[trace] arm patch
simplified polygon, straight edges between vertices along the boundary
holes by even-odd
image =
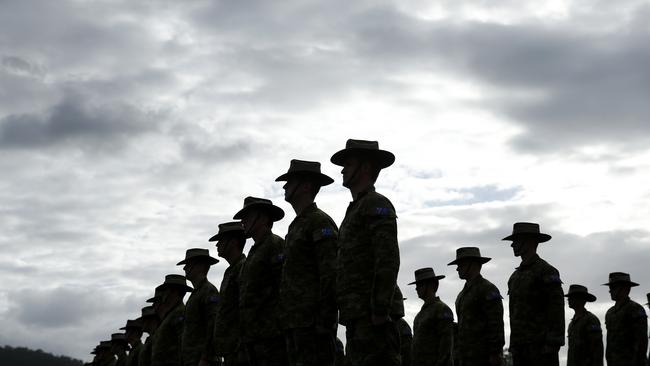
[[[321,228],[313,231],[312,237],[314,242],[320,241],[320,240],[333,238],[336,239],[338,235],[338,234],[335,229],[331,228]]]
[[[208,302],[213,303],[218,303],[220,298],[219,297],[218,295],[212,295],[208,297]]]
[[[389,206],[372,206],[367,209],[366,214],[369,216],[379,217],[386,218],[395,218],[397,217],[395,212],[393,208]]]
[[[547,275],[543,277],[543,282],[546,284],[561,284],[563,283],[560,278],[559,274],[550,274],[552,275]]]
[[[495,300],[499,300],[503,299],[503,298],[498,290],[493,290],[486,295],[486,300],[490,301]]]

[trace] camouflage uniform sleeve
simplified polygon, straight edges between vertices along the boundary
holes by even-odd
[[[395,209],[387,199],[379,200],[372,200],[366,207],[366,224],[369,232],[371,244],[374,252],[374,273],[373,286],[371,296],[371,306],[372,314],[378,316],[385,316],[389,315],[396,283],[400,263],[399,250],[397,239],[397,229]]]
[[[602,330],[600,322],[597,317],[591,316],[587,325],[587,340],[590,352],[591,361],[588,366],[603,366],[603,355],[604,357],[603,347]]]
[[[436,322],[436,332],[439,336],[439,339],[437,347],[437,352],[438,357],[434,365],[435,366],[448,366],[452,364],[453,331],[454,325],[454,320],[452,311],[445,305],[443,309],[437,314],[438,318]]]
[[[219,295],[218,291],[214,286],[210,286],[209,290],[205,299],[204,305],[206,314],[206,321],[207,337],[205,347],[200,358],[207,361],[212,361],[216,360],[216,351],[214,341],[214,330],[217,311],[217,307],[219,300]]]
[[[647,361],[646,356],[646,352],[648,344],[647,325],[647,316],[645,310],[639,305],[631,307],[628,314],[631,327],[632,327],[631,331],[633,335],[632,339],[633,345],[633,361],[631,365],[638,366],[646,365]]]
[[[486,333],[490,353],[502,353],[505,344],[503,314],[504,312],[502,300],[503,299],[497,287],[491,284],[485,288],[486,289],[484,301],[487,326]]]
[[[318,324],[324,328],[335,331],[337,322],[337,310],[335,289],[336,275],[336,266],[337,246],[338,230],[335,224],[328,219],[318,221],[313,229],[313,239],[316,244],[316,249],[318,258],[319,290],[319,297]]]
[[[560,347],[564,345],[565,341],[564,333],[565,329],[564,306],[564,293],[562,289],[562,282],[558,271],[554,268],[549,266],[542,274],[541,282],[541,286],[543,297],[546,301],[546,306],[543,307],[544,311],[543,318],[547,327],[545,340],[546,344],[552,347]]]

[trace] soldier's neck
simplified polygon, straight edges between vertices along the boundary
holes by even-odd
[[[581,307],[579,308],[575,308],[574,310],[576,318],[577,317],[584,315],[587,312],[585,307]]]
[[[621,298],[615,301],[615,305],[619,305],[626,302],[630,300],[629,296],[622,296]]]
[[[195,288],[202,282],[207,279],[207,274],[203,275],[203,274],[199,276],[196,276],[198,277],[191,280],[190,280],[193,285],[194,289]]]
[[[375,183],[367,179],[359,179],[355,182],[349,187],[353,200],[357,200],[358,196],[362,193],[367,191],[373,187],[374,184]]]
[[[297,216],[303,213],[305,209],[309,207],[310,205],[314,203],[314,200],[310,198],[305,197],[301,199],[297,199],[295,202],[291,202],[291,204]]]
[[[271,228],[270,227],[262,226],[260,228],[253,233],[252,232],[252,237],[255,243],[257,243],[265,239],[271,232]]]
[[[236,263],[241,256],[242,252],[240,251],[233,251],[229,253],[228,254],[225,258],[226,260],[229,264],[231,266]]]

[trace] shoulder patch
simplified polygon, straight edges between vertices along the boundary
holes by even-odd
[[[396,214],[394,210],[391,206],[387,205],[385,206],[381,205],[383,206],[376,205],[378,206],[369,206],[366,210],[366,215],[370,216],[386,218],[397,218]]]
[[[284,254],[281,253],[277,255],[271,257],[270,261],[274,264],[281,263],[284,261]]]
[[[490,301],[494,300],[498,300],[503,299],[503,298],[498,290],[492,290],[494,291],[490,291],[486,296],[486,300]]]
[[[337,238],[338,234],[335,229],[331,228],[322,228],[314,230],[313,235],[313,240],[316,242],[324,239]]]
[[[208,302],[214,303],[218,303],[220,298],[219,299],[219,295],[213,295],[208,297]]]
[[[412,329],[411,331],[410,327],[404,327],[402,331],[402,335],[412,337]]]
[[[589,324],[588,331],[591,332],[602,332],[601,326],[598,324],[591,324],[590,326]]]
[[[452,312],[448,310],[445,310],[441,313],[440,318],[440,319],[449,320],[453,320],[453,314]]]
[[[562,284],[559,274],[552,274],[544,276],[543,281],[544,283],[549,284]]]
[[[639,308],[634,314],[633,312],[633,317],[636,319],[644,318],[648,318],[647,317],[645,310],[643,308]]]

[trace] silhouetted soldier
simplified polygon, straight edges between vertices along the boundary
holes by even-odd
[[[399,332],[400,330],[400,346],[401,366],[411,366],[411,353],[412,349],[413,333],[411,328],[407,321],[403,318],[399,318],[397,321]]]
[[[229,267],[225,270],[220,287],[220,300],[217,306],[217,314],[215,322],[214,333],[215,352],[217,356],[223,358],[224,366],[247,365],[247,356],[240,346],[240,316],[239,307],[240,273],[247,257],[242,253],[246,242],[246,237],[241,221],[224,223],[219,225],[218,233],[208,240],[212,242],[217,240],[217,254],[229,263]]]
[[[141,316],[143,328],[143,331],[149,334],[142,347],[139,357],[138,366],[151,366],[152,345],[155,334],[160,322],[160,320],[153,306],[147,306],[141,309]],[[155,301],[155,297],[149,300]]]
[[[425,302],[414,320],[411,365],[416,366],[452,366],[453,312],[436,294],[439,286],[439,280],[446,277],[443,275],[437,276],[432,268],[422,268],[415,271],[415,281],[408,284],[415,284],[418,297]]]
[[[350,140],[346,144],[346,148],[334,154],[331,158],[331,162],[342,167],[343,185],[350,190],[353,200],[349,205],[339,231],[339,248],[337,260],[337,270],[336,289],[340,324],[346,325],[346,362],[351,365],[400,365],[399,331],[396,323],[391,320],[390,313],[395,291],[400,259],[397,235],[396,212],[391,202],[384,196],[376,192],[374,185],[381,170],[391,165],[396,160],[392,153],[379,149],[377,141]]]
[[[345,353],[344,346],[341,340],[337,337],[336,336],[335,343],[335,366],[344,366],[345,364]]]
[[[335,293],[336,259],[338,228],[330,216],[318,208],[314,200],[321,187],[331,184],[333,180],[322,173],[318,162],[291,160],[288,172],[278,177],[275,181],[284,181],[285,200],[292,205],[297,216],[289,226],[285,241],[280,292],[280,301],[281,323],[286,337],[289,365],[333,365],[335,356],[335,340],[337,325],[337,313]]]
[[[592,302],[596,301],[596,297],[588,292],[587,288],[581,285],[573,284],[569,286],[569,292],[564,296],[568,298],[568,306],[573,309],[575,313],[568,327],[568,353],[567,366],[603,366],[603,350],[602,331],[600,322],[596,316],[585,309],[586,302]]]
[[[609,282],[603,285],[609,286],[609,291],[612,299],[616,304],[608,310],[606,314],[607,343],[606,352],[607,366],[645,366],[647,361],[645,353],[648,345],[647,324],[647,316],[644,307],[630,299],[629,294],[632,287],[639,285],[631,280],[629,274],[621,272],[614,272],[609,274]]]
[[[119,329],[125,331],[125,336],[126,340],[130,346],[130,350],[126,359],[125,366],[138,366],[139,356],[143,345],[141,341],[143,331],[142,330],[142,322],[141,318],[133,320],[127,320],[126,326]]]
[[[177,366],[181,364],[181,340],[182,336],[185,307],[183,303],[183,298],[186,292],[190,292],[194,289],[187,285],[185,276],[174,274],[166,275],[162,288],[163,296],[159,309],[162,319],[153,341],[152,350],[152,366]]]
[[[214,285],[208,281],[207,276],[211,266],[219,262],[219,260],[210,256],[208,249],[194,248],[187,250],[185,258],[176,265],[184,265],[183,269],[186,277],[191,282],[194,289],[186,302],[181,346],[183,366],[208,366],[216,363],[213,338],[215,319],[219,297],[218,291]]]
[[[99,345],[97,346],[96,351],[96,359],[94,363],[99,366],[113,366],[116,360],[113,352],[112,351],[112,346],[111,341],[101,341]]]
[[[521,264],[514,272],[508,281],[511,335],[509,349],[512,354],[514,366],[532,366],[541,365],[546,366],[559,365],[558,351],[564,343],[564,296],[559,271],[538,256],[537,252],[538,244],[550,240],[551,236],[540,232],[539,225],[535,223],[518,222],[514,224],[512,234],[502,240],[511,240],[514,255],[521,258]]]
[[[448,264],[457,266],[457,271],[460,279],[465,280],[465,285],[457,297],[455,305],[458,318],[458,334],[455,340],[455,348],[460,366],[500,366],[504,343],[504,330],[502,297],[497,287],[481,275],[482,265],[488,262],[491,258],[481,256],[479,248],[475,247],[463,247],[456,250],[456,259]]]
[[[240,319],[242,335],[242,341],[252,366],[271,365],[288,365],[285,340],[281,330],[278,318],[278,311],[279,289],[282,265],[284,240],[271,232],[273,223],[285,217],[282,209],[272,204],[270,200],[252,197],[247,197],[244,201],[244,207],[232,218],[241,220],[247,235],[253,238],[254,244],[249,251],[248,256],[242,268],[240,287]]]
[[[113,333],[111,336],[111,352],[118,357],[117,358],[114,366],[125,366],[126,363],[128,342],[127,341],[124,333]]]

